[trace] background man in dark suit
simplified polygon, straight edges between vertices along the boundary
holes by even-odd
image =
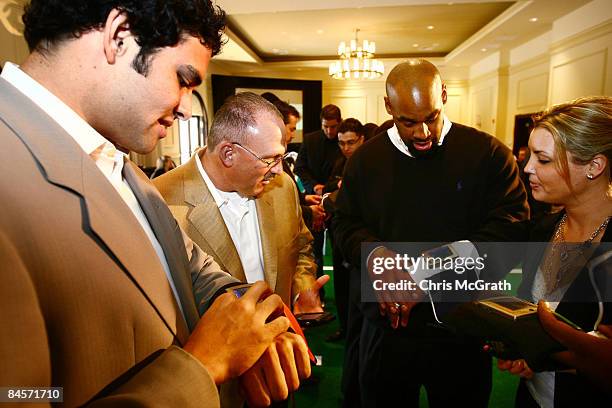
[[[321,205],[333,220],[338,189],[340,188],[345,166],[347,161],[352,155],[364,142],[364,127],[359,120],[353,118],[349,118],[342,121],[338,129],[338,144],[343,155],[338,159],[333,168],[329,179],[324,188],[324,195]],[[345,337],[346,332],[348,316],[349,276],[348,264],[343,258],[340,247],[331,232],[329,234],[332,244],[334,287],[335,298],[340,324],[340,330],[326,338],[331,342]],[[331,224],[331,219],[327,224]]]
[[[298,156],[295,167],[295,173],[300,177],[307,194],[315,194],[322,195],[324,186],[328,180],[336,160],[342,156],[339,148],[337,144],[337,139],[338,127],[342,121],[340,109],[334,105],[330,104],[323,107],[320,114],[322,129],[305,135]]]
[[[283,169],[293,181],[298,189],[303,219],[310,231],[315,232],[324,229],[326,216],[325,212],[319,205],[321,201],[321,196],[316,194],[307,194],[300,191],[291,166],[288,159],[283,159]],[[297,124],[300,118],[300,114],[295,107],[281,100],[277,100],[272,102],[282,115],[286,131],[285,138],[285,143],[288,147],[295,134]]]
[[[216,385],[241,375],[249,399],[261,403],[286,396],[288,389],[296,388],[294,379],[309,374],[308,360],[303,342],[286,331],[289,322],[283,316],[266,323],[270,316],[282,310],[282,300],[274,294],[259,302],[270,289],[260,282],[240,299],[230,294],[222,295],[210,306],[213,296],[235,281],[181,231],[158,192],[123,152],[149,153],[176,118],[190,118],[191,90],[203,80],[211,56],[218,52],[225,14],[207,1],[34,1],[27,8],[24,16],[25,36],[32,51],[21,68],[7,63],[0,78],[0,182],[4,203],[0,218],[0,328],[0,386],[23,387],[64,387],[63,402],[68,406],[94,405],[99,406],[219,406]],[[293,367],[283,371],[276,356],[280,352]]]
[[[300,178],[307,194],[313,194],[322,195],[324,186],[330,176],[333,166],[342,155],[337,143],[338,126],[342,120],[340,108],[331,104],[322,107],[320,116],[322,129],[304,136],[304,140],[301,146],[295,166],[295,172]],[[313,251],[318,268],[316,276],[323,276],[323,257],[324,231],[313,232],[314,242]]]

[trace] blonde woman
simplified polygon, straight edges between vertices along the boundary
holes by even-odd
[[[612,258],[607,257],[610,246],[595,244],[612,240],[612,229],[609,225],[612,215],[611,173],[612,153],[612,97],[589,97],[554,106],[537,117],[529,141],[531,156],[525,168],[535,200],[561,206],[563,211],[544,218],[530,229],[530,241],[550,243],[539,248],[532,246],[523,267],[523,278],[519,292],[520,297],[536,302],[547,301],[550,308],[571,320],[586,331],[596,331],[601,324],[601,332],[610,333],[608,325],[612,324],[612,309],[609,301],[611,293],[606,293],[606,282],[599,278],[611,276]],[[586,378],[594,372],[551,372],[533,373],[523,360],[513,361],[498,360],[498,368],[522,376],[515,405],[522,407],[585,406],[599,406],[610,402],[610,397],[603,394],[609,390],[593,387],[593,378]],[[612,340],[591,338],[595,341],[602,340],[601,347],[608,347],[602,363],[611,362]],[[545,328],[558,332],[558,327],[551,327],[549,311],[539,310]]]

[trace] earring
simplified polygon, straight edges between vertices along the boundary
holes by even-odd
[[[593,174],[589,173],[586,175],[587,179],[591,180],[595,179],[594,178]]]

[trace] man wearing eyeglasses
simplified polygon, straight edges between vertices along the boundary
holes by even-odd
[[[261,96],[247,92],[231,96],[217,112],[213,120],[206,147],[198,150],[188,162],[153,180],[179,224],[191,239],[215,259],[222,269],[241,281],[251,283],[263,280],[297,313],[323,312],[318,293],[320,288],[330,279],[326,276],[316,279],[316,266],[312,253],[312,237],[302,218],[297,188],[281,166],[285,153],[285,127],[279,111]],[[222,406],[243,406],[235,382],[222,385],[220,394]]]
[[[342,175],[344,171],[345,164],[355,151],[359,147],[365,142],[364,132],[364,128],[361,122],[354,118],[349,118],[342,121],[338,128],[338,139],[337,143],[340,149],[342,156],[337,159],[332,169],[329,180],[325,184],[323,188],[323,193],[329,193],[335,191],[340,188]]]
[[[293,182],[283,171],[282,162],[285,152],[284,134],[285,128],[280,114],[274,106],[261,97],[252,93],[241,93],[231,97],[216,113],[207,141],[207,146],[196,153],[189,162],[153,181],[166,200],[173,214],[190,237],[202,248],[213,256],[223,269],[244,282],[266,281],[285,303],[293,306],[296,313],[322,311],[317,291],[329,278],[325,276],[315,280],[316,267],[312,253],[312,236],[303,222],[297,191]]]

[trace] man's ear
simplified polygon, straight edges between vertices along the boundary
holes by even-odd
[[[389,115],[393,116],[393,113],[391,108],[391,104],[388,96],[385,96],[384,99],[385,106],[386,110]]]
[[[442,86],[442,98],[443,104],[446,104],[447,100],[447,93],[446,84],[443,83]]]
[[[218,153],[219,158],[225,167],[232,167],[234,164],[235,156],[235,152],[232,144],[228,142],[223,142],[217,147]]]
[[[112,9],[108,16],[104,26],[103,32],[104,50],[107,62],[110,64],[114,64],[117,56],[124,54],[127,47],[127,42],[124,40],[131,35],[127,19],[127,15],[123,12],[117,9]]]

